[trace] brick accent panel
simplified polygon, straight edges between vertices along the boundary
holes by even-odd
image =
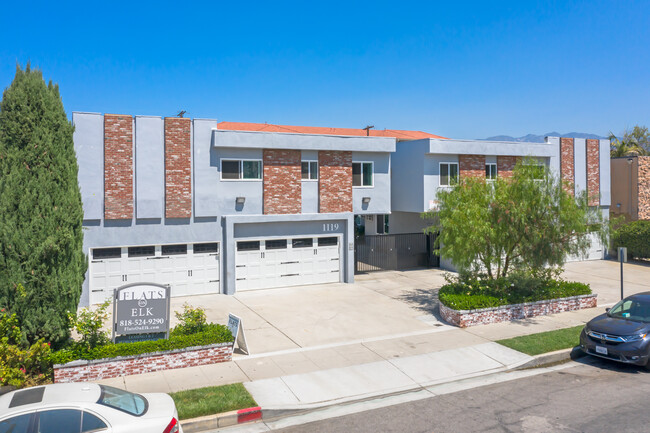
[[[520,157],[512,156],[497,156],[497,176],[505,178],[509,178],[513,176],[513,171],[516,164],[519,161]]]
[[[598,206],[600,202],[600,142],[598,139],[586,139],[586,154],[587,162],[586,160],[587,172],[587,184],[588,202],[589,206]]]
[[[508,305],[499,307],[474,310],[454,310],[440,303],[440,313],[442,318],[449,323],[463,328],[471,326],[515,320],[544,315],[554,314],[561,312],[589,308],[593,308],[597,306],[597,294],[584,295],[527,303]]]
[[[300,214],[302,210],[301,173],[301,152],[298,150],[264,149],[263,154],[263,214]]]
[[[165,218],[191,218],[192,200],[191,175],[191,120],[187,118],[164,118],[165,146]]]
[[[132,116],[126,115],[117,115],[105,114],[104,119],[104,218],[108,220],[125,219],[132,219],[134,206],[133,185],[133,125]]]
[[[319,151],[319,209],[321,213],[330,213],[353,212],[352,191],[352,152],[346,151]]]
[[[565,184],[565,190],[574,196],[575,192],[574,186],[575,184],[574,150],[574,138],[560,138],[560,173],[561,179]]]
[[[461,180],[467,177],[485,178],[485,166],[486,160],[485,155],[459,155],[459,177]]]
[[[638,156],[638,220],[650,220],[650,156]]]
[[[92,381],[156,371],[173,369],[231,361],[233,349],[233,343],[223,343],[208,346],[198,347],[126,357],[87,361],[74,361],[66,364],[54,366],[54,383],[61,383],[87,381]]]

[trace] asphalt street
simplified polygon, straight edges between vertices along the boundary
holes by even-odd
[[[296,426],[276,431],[284,433],[307,432],[463,432],[522,432],[531,433],[554,432],[650,432],[650,410],[647,405],[650,392],[650,373],[639,367],[621,365],[606,361],[587,358],[585,362],[560,371],[468,390],[417,401]]]

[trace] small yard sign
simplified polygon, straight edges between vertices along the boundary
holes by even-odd
[[[249,356],[250,353],[247,347],[246,339],[244,333],[242,320],[239,317],[229,313],[228,323],[227,327],[231,332],[233,336],[234,340],[233,345],[236,345]]]
[[[128,341],[138,341],[154,339],[167,338],[169,334],[170,300],[170,286],[153,283],[131,283],[115,289],[113,308],[113,342]]]

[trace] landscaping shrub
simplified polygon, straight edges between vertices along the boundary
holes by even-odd
[[[506,305],[560,298],[588,294],[592,293],[589,286],[582,283],[551,279],[544,279],[521,275],[514,275],[507,278],[493,279],[483,279],[475,278],[462,281],[449,282],[439,290],[438,297],[441,303],[453,309],[460,310],[469,310],[496,307]]]
[[[83,344],[74,343],[69,347],[54,353],[50,356],[50,361],[54,364],[63,364],[75,360],[89,360],[127,356],[199,346],[214,344],[233,341],[232,335],[226,326],[217,324],[205,324],[202,332],[186,335],[178,332],[172,331],[169,339],[162,339],[154,341],[131,342],[125,343],[109,343],[89,349]]]
[[[49,360],[51,353],[50,345],[41,339],[30,346],[23,342],[23,336],[15,314],[9,315],[4,310],[0,312],[0,385],[10,385],[18,388],[28,385],[36,385],[49,382],[51,375],[51,367]]]
[[[175,315],[179,322],[176,327],[172,330],[172,333],[178,335],[187,335],[202,332],[207,327],[205,311],[200,307],[193,307],[186,303],[183,306],[183,313],[175,312]]]
[[[628,256],[634,258],[650,258],[650,221],[642,220],[628,223],[621,226],[612,234],[612,245],[614,252],[619,247],[626,247],[628,252]]]
[[[77,314],[69,313],[69,319],[72,327],[81,337],[80,344],[91,350],[98,346],[104,345],[110,342],[109,333],[103,329],[104,323],[108,317],[107,309],[111,301],[107,300],[93,311],[88,308],[84,308]]]

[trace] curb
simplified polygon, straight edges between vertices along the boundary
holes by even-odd
[[[530,361],[511,370],[519,370],[543,367],[553,364],[556,364],[573,360],[586,356],[586,354],[581,350],[579,346],[575,346],[575,347],[537,355]]]
[[[262,418],[262,411],[261,407],[252,407],[250,408],[242,409],[223,413],[184,420],[180,423],[185,433],[192,433],[231,426],[244,423],[261,420]]]

